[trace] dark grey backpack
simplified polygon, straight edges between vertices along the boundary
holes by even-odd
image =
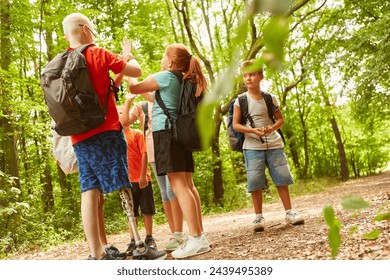
[[[41,86],[44,92],[44,97],[49,110],[49,113],[56,124],[52,127],[59,135],[65,136],[77,134],[86,132],[100,125],[105,119],[109,95],[111,91],[117,94],[117,89],[113,84],[112,78],[108,91],[104,106],[102,107],[96,94],[91,81],[84,56],[82,53],[87,47],[94,44],[87,44],[70,51],[65,51],[59,54],[47,64],[41,76],[40,80]]]

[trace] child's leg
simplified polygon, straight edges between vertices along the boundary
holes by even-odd
[[[108,244],[108,243],[105,230],[105,225],[103,208],[104,206],[104,197],[103,193],[100,193],[98,205],[98,209],[99,225],[99,233],[101,244],[104,246]]]
[[[150,162],[150,164],[155,175],[157,183],[159,187],[162,201],[162,204],[167,221],[170,229],[172,233],[175,232],[175,221],[173,215],[174,213],[172,209],[172,206],[169,199],[168,192],[167,187],[168,189],[169,182],[166,175],[157,176],[156,166],[156,162]]]
[[[279,196],[286,211],[287,210],[291,210],[292,206],[291,205],[291,198],[290,198],[288,186],[278,186],[277,188]]]
[[[143,219],[145,228],[145,231],[146,235],[152,235],[153,227],[153,216],[151,215],[143,215]]]
[[[178,199],[181,208],[189,229],[189,234],[193,236],[198,236],[202,235],[201,226],[199,223],[197,204],[196,199],[194,195],[191,191],[187,183],[185,172],[176,172],[174,173],[168,173],[168,177],[173,191]]]
[[[104,249],[100,241],[99,228],[98,206],[100,193],[99,189],[92,189],[81,194],[81,204],[82,222],[85,234],[89,245],[91,256],[100,259],[105,255]]]
[[[255,212],[255,214],[262,214],[262,209],[263,197],[263,193],[262,189],[261,189],[251,192],[251,195]]]
[[[278,190],[279,196],[286,211],[291,209],[291,201],[288,186],[289,185],[294,183],[290,170],[286,156],[283,149],[276,149],[274,150],[268,150],[266,154],[267,158],[266,158],[269,171],[273,181]]]
[[[172,215],[174,227],[174,229],[172,233],[177,232],[182,232],[183,230],[183,215],[177,196],[169,201],[171,210],[172,211]]]
[[[199,194],[193,182],[192,173],[187,172],[189,173],[186,173],[187,184],[189,187],[195,199],[197,208],[198,216],[198,221],[200,225],[202,233],[204,231],[203,228],[202,218],[201,213],[201,203]]]
[[[248,191],[251,195],[254,208],[256,214],[262,214],[263,194],[263,189],[265,186],[265,151],[249,150],[244,150],[245,166],[247,177],[248,187],[247,185]]]

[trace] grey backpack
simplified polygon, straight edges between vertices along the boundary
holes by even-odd
[[[47,64],[40,78],[40,83],[44,93],[44,97],[49,110],[49,113],[55,123],[52,127],[58,134],[64,136],[77,134],[86,132],[98,126],[105,120],[109,94],[113,91],[117,97],[118,90],[113,83],[112,78],[108,91],[104,106],[102,107],[96,94],[89,75],[85,58],[82,52],[89,46],[94,44],[87,44],[73,50],[63,52],[59,54]]]

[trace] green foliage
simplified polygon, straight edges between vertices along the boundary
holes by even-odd
[[[323,208],[325,221],[329,228],[328,235],[328,239],[331,250],[332,257],[333,259],[337,256],[339,248],[342,243],[340,232],[342,226],[340,221],[336,219],[333,207],[328,205]],[[344,209],[349,210],[360,210],[369,207],[369,203],[360,197],[354,196],[347,196],[342,198],[341,204]],[[381,232],[379,229],[375,229],[368,233],[363,234],[362,238],[371,240],[375,240],[380,236]],[[390,213],[388,212],[386,213],[380,214],[374,217],[374,221],[390,220]],[[349,231],[350,235],[354,234],[358,228],[358,226],[352,226]]]
[[[333,260],[337,255],[342,241],[340,233],[341,227],[341,222],[337,219],[336,219],[333,207],[329,205],[326,205],[323,210],[326,223],[327,224],[329,228],[328,233],[328,239],[329,245],[331,249],[331,253]]]
[[[363,209],[369,207],[369,203],[364,200],[360,197],[352,196],[347,196],[342,198],[341,204],[344,209],[351,210],[358,210]]]
[[[390,212],[387,213],[381,214],[380,214],[374,217],[375,222],[376,221],[389,220],[390,220]]]
[[[371,240],[373,240],[377,239],[380,235],[381,231],[377,229],[373,230],[372,232],[364,234],[363,237],[363,238]]]

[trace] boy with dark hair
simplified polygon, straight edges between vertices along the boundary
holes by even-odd
[[[278,193],[286,212],[286,221],[292,225],[296,225],[304,223],[304,219],[292,211],[291,201],[288,186],[294,183],[284,150],[284,145],[281,136],[277,131],[284,123],[284,119],[279,107],[276,97],[272,95],[273,104],[272,108],[273,114],[276,119],[275,124],[269,116],[267,106],[263,97],[265,93],[260,90],[260,83],[264,77],[262,69],[254,69],[255,65],[253,60],[249,60],[242,63],[243,80],[247,89],[246,95],[248,106],[248,112],[253,120],[253,124],[247,119],[245,124],[241,124],[241,111],[238,97],[234,105],[233,124],[234,130],[245,134],[245,139],[243,145],[243,151],[248,184],[248,190],[251,194],[252,199],[256,216],[252,226],[255,232],[264,231],[265,221],[262,213],[263,195],[263,189],[266,187],[265,182],[265,168],[267,166],[273,181],[277,188]]]

